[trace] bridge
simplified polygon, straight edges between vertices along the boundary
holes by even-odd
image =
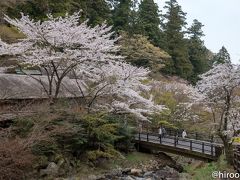
[[[211,142],[204,140],[199,140],[187,138],[183,138],[176,136],[167,135],[163,137],[159,137],[159,135],[154,133],[147,133],[143,132],[135,135],[134,141],[139,151],[140,150],[148,151],[157,150],[172,153],[180,155],[192,157],[198,159],[214,161],[216,161],[221,154],[223,150],[223,146],[221,143]]]

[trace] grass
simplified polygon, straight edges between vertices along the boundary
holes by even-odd
[[[216,162],[207,163],[202,166],[203,167],[197,168],[196,168],[190,164],[190,165],[185,166],[184,169],[187,173],[191,175],[193,180],[213,180],[212,174],[214,171],[218,171],[223,172],[223,171],[230,172],[234,172],[233,168],[227,164],[224,158],[224,156],[221,156],[219,160]]]
[[[126,168],[132,167],[136,167],[136,168],[140,166],[140,164],[146,164],[151,160],[153,160],[155,158],[154,155],[150,154],[148,154],[137,152],[132,152],[134,153],[130,153],[124,157],[126,158],[124,159],[120,159],[114,160],[112,161],[112,165],[114,165],[114,164],[121,167]]]
[[[122,159],[118,159],[106,161],[105,163],[102,163],[100,167],[89,167],[87,164],[83,163],[80,164],[78,169],[79,169],[78,177],[82,177],[79,179],[86,179],[91,175],[99,175],[108,172],[113,169],[124,168],[136,168],[140,166],[141,164],[145,164],[149,163],[149,161],[154,159],[155,158],[154,155],[137,152],[133,152],[123,156],[126,158]]]

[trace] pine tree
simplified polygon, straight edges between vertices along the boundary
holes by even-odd
[[[150,38],[149,39],[154,45],[162,47],[161,46],[161,33],[160,26],[161,22],[160,19],[158,5],[152,0],[142,0],[140,3],[139,7],[138,16],[138,26],[140,30],[140,34],[141,34]]]
[[[227,50],[223,45],[222,47],[219,51],[213,58],[213,64],[220,64],[229,63],[230,65],[231,61],[230,55]]]
[[[131,0],[120,0],[116,1],[113,3],[115,5],[114,9],[112,13],[112,19],[114,27],[115,30],[117,31],[122,30],[127,31],[129,30],[130,22],[131,8],[132,4]]]
[[[7,13],[9,15],[13,17],[20,17],[20,12],[23,12],[24,14],[28,14],[31,18],[40,19],[42,20],[47,18],[46,14],[52,13],[54,16],[64,16],[66,12],[69,12],[71,7],[71,1],[73,0],[33,0],[31,1],[25,1],[24,3],[18,4],[16,6],[8,8]]]
[[[198,75],[203,73],[207,71],[209,68],[208,51],[204,44],[204,40],[203,42],[201,39],[204,35],[202,28],[204,26],[202,23],[195,19],[193,22],[193,23],[190,28],[188,28],[189,39],[188,44],[189,55],[189,59],[191,62],[193,66],[193,73],[191,79],[191,80],[194,84],[198,79]]]
[[[88,23],[93,26],[103,23],[105,21],[107,21],[108,24],[112,24],[111,13],[111,7],[109,3],[108,3],[104,0],[70,0],[72,1],[71,12],[75,12],[80,10],[81,8],[82,12],[82,18],[83,20],[88,19],[89,21]]]
[[[23,3],[19,3],[15,6],[7,8],[7,14],[11,16],[12,17],[20,17],[20,12],[23,12],[24,14],[28,14],[31,18],[43,20],[47,18],[46,14],[52,13],[54,17],[55,16],[65,16],[66,13],[70,13],[70,14],[77,11],[82,10],[82,14],[81,19],[82,21],[87,19],[89,20],[88,24],[94,26],[103,22],[106,20],[111,24],[111,14],[110,5],[104,0],[34,0],[30,1],[27,1]]]
[[[171,63],[165,68],[165,72],[178,75],[183,78],[187,78],[186,79],[190,77],[192,73],[192,65],[189,59],[188,52],[187,41],[184,37],[186,33],[182,30],[186,24],[185,19],[186,13],[183,12],[180,5],[179,6],[176,0],[171,0],[167,2],[166,1],[166,6],[164,7],[167,11],[165,15],[164,15],[166,22],[166,24],[164,24],[164,49],[165,50],[171,55],[172,59],[172,63]]]

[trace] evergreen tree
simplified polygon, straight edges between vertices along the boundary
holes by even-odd
[[[189,59],[188,52],[187,40],[184,38],[185,34],[183,30],[186,24],[185,19],[186,13],[183,12],[180,5],[179,6],[176,0],[169,0],[166,4],[165,8],[167,12],[164,16],[166,21],[166,24],[164,24],[164,49],[165,50],[171,55],[172,59],[172,63],[169,64],[164,70],[169,73],[178,75],[183,78],[189,78],[192,74],[192,65]]]
[[[88,19],[89,21],[88,23],[93,26],[103,23],[105,21],[107,21],[108,24],[112,24],[111,13],[111,7],[109,3],[108,3],[104,0],[71,0],[73,1],[72,3],[71,12],[75,12],[80,10],[81,8],[82,12],[82,18],[83,20]]]
[[[142,0],[140,3],[139,7],[138,16],[138,26],[140,30],[140,34],[141,34],[150,38],[148,39],[155,45],[161,47],[161,34],[160,25],[161,23],[159,13],[158,5],[152,0]]]
[[[121,30],[128,31],[129,29],[130,22],[131,8],[132,4],[131,0],[118,0],[116,3],[116,0],[115,1],[113,4],[115,4],[114,11],[113,9],[112,15],[113,13],[112,17],[114,28],[114,29],[118,31]]]
[[[30,0],[32,1],[27,1],[23,3],[20,3],[15,6],[11,7],[8,8],[7,13],[9,15],[12,17],[20,17],[20,12],[23,12],[24,14],[28,14],[31,18],[44,20],[43,19],[47,18],[46,15],[50,13],[54,15],[55,16],[63,16],[67,13],[72,13],[77,11],[82,10],[82,15],[81,19],[84,20],[88,19],[89,20],[89,24],[94,26],[103,22],[106,20],[110,23],[111,23],[111,14],[110,5],[104,0]]]
[[[12,17],[20,17],[20,12],[24,12],[22,13],[27,14],[32,18],[37,19],[39,20],[40,18],[41,20],[46,18],[46,14],[52,13],[54,16],[61,16],[65,15],[65,13],[70,11],[71,5],[71,0],[32,0],[30,1],[25,1],[24,3],[18,4],[16,5],[18,6],[8,8],[7,13],[9,15]]]
[[[229,63],[230,65],[231,61],[230,55],[227,50],[223,45],[222,47],[219,51],[213,58],[213,64],[220,64]]]
[[[201,39],[204,35],[203,31],[202,30],[203,24],[197,20],[195,19],[193,22],[192,26],[189,28],[188,27],[189,38],[190,38],[188,42],[189,58],[193,66],[193,73],[191,79],[191,80],[194,84],[198,79],[198,75],[203,73],[207,71],[209,68],[208,51],[206,47],[205,48],[204,43]]]

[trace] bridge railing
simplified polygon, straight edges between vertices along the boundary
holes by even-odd
[[[187,135],[187,137],[191,139],[201,140],[205,141],[218,143],[222,143],[222,140],[218,137],[215,136],[211,134],[207,134],[196,132],[189,132],[188,130]],[[178,129],[169,128],[165,128],[166,132],[166,135],[175,136],[181,137],[182,135],[182,130]],[[159,129],[156,129],[156,133],[158,130]]]
[[[240,146],[236,146],[234,150],[234,160],[233,165],[234,163],[234,168],[239,174],[240,172]]]
[[[216,156],[218,157],[222,153],[222,149],[220,145],[219,147],[219,144],[203,141],[193,139],[183,138],[176,136],[170,136],[170,135],[162,137],[160,136],[156,133],[148,133],[142,132],[144,133],[138,133],[138,138],[136,139],[140,142],[141,141],[151,142],[159,144],[168,145],[170,146],[184,149],[210,155],[212,156]]]

